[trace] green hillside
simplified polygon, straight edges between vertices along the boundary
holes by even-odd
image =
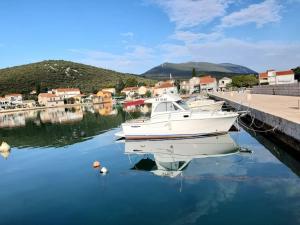
[[[80,88],[83,93],[91,93],[104,87],[113,87],[122,79],[125,84],[128,78],[135,78],[140,83],[151,84],[155,82],[152,80],[143,78],[136,75],[127,74],[105,69],[73,62],[60,60],[50,60],[24,65],[2,69],[0,69],[0,95],[17,92],[18,93],[27,94],[38,87],[42,91],[53,88],[64,87],[75,87]]]
[[[189,79],[192,75],[192,69],[195,68],[197,76],[201,75],[208,74],[212,75],[218,78],[218,79],[225,76],[230,77],[238,75],[251,74],[257,74],[257,72],[250,69],[246,67],[234,64],[226,63],[217,64],[213,63],[203,62],[189,62],[185,63],[164,63],[149,70],[142,75],[148,78],[157,79],[164,79],[168,77],[171,73],[174,78],[179,79]]]

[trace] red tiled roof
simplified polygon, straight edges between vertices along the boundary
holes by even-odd
[[[41,93],[40,92],[39,97],[45,97],[49,98],[54,97],[59,97],[57,95],[50,93]]]
[[[166,88],[174,87],[174,85],[168,82],[165,82],[159,85],[160,86],[155,87],[155,89]]]
[[[139,87],[127,87],[122,90],[123,91],[134,91],[139,89]]]
[[[68,92],[72,91],[73,92],[75,91],[78,92],[76,91],[80,92],[80,89],[78,88],[56,88],[58,89],[54,89],[57,90],[59,92]]]
[[[216,78],[210,76],[210,75],[208,76],[200,77],[200,84],[207,84],[216,82]]]
[[[22,95],[17,93],[13,93],[11,94],[6,94],[5,97],[14,96],[22,96]]]
[[[276,74],[277,76],[288,75],[294,75],[294,72],[292,70],[289,70],[285,71],[277,71]]]
[[[268,76],[267,72],[262,72],[264,73],[259,73],[259,78],[268,78]]]

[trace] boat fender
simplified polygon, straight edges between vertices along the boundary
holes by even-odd
[[[0,146],[0,152],[8,152],[10,150],[10,146],[5,142],[3,141],[1,145]]]
[[[100,170],[100,173],[105,174],[109,171],[108,170],[106,167],[102,167]]]

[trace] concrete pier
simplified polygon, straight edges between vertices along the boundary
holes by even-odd
[[[209,96],[217,100],[223,100],[229,105],[237,110],[247,111],[250,116],[261,122],[267,127],[271,128],[275,128],[274,136],[278,139],[300,152],[300,111],[299,107],[300,101],[300,97],[290,96],[269,95],[255,94],[250,94],[250,92],[245,92],[241,93],[235,92],[217,92],[209,94],[211,95]]]

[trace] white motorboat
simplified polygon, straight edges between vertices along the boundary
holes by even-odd
[[[209,99],[205,98],[201,98],[195,97],[187,100],[186,102],[189,107],[194,110],[214,111],[219,111],[221,110],[224,103],[224,101],[216,101]]]
[[[143,159],[136,163],[133,168],[137,170],[147,170],[157,175],[162,176],[175,177],[180,174],[189,164],[194,159],[198,159],[212,157],[222,157],[238,153],[239,148],[229,134],[223,134],[225,135],[216,136],[185,139],[169,140],[151,140],[125,141],[125,154],[132,155],[142,155]],[[150,156],[153,156],[153,160]],[[146,159],[145,156],[148,156]]]
[[[233,112],[211,111],[192,111],[181,98],[175,95],[163,95],[163,96],[145,101],[147,103],[152,103],[152,108],[151,117],[148,119],[139,119],[126,122],[122,124],[122,131],[115,135],[127,139],[150,139],[173,138],[200,136],[220,134],[228,132],[238,116],[238,114]]]

